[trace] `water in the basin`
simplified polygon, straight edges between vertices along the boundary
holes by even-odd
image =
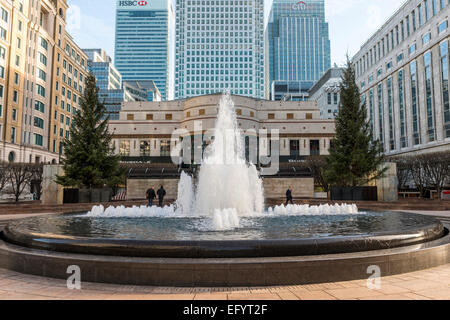
[[[224,94],[220,102],[218,117],[214,131],[214,140],[206,150],[199,174],[196,188],[191,177],[182,172],[178,188],[178,198],[174,205],[161,208],[155,207],[149,208],[144,206],[131,208],[119,207],[110,207],[105,209],[101,206],[95,207],[86,215],[93,217],[192,217],[208,217],[211,230],[228,230],[238,228],[242,218],[266,216],[325,215],[346,215],[359,214],[356,205],[328,205],[316,206],[300,205],[278,206],[264,211],[264,193],[262,180],[255,166],[246,162],[243,145],[243,138],[238,127],[234,104],[229,94]]]

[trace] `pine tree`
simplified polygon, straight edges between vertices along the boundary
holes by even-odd
[[[63,161],[64,176],[57,176],[57,183],[67,187],[100,187],[111,184],[109,183],[122,173],[119,167],[120,157],[113,155],[111,144],[112,137],[108,131],[108,119],[104,119],[105,111],[105,106],[99,100],[95,76],[91,73],[86,79],[85,91],[83,97],[80,97],[80,109],[74,117],[70,131],[70,139],[65,139],[63,144],[65,157]]]
[[[355,72],[349,58],[347,56],[347,65],[344,71],[340,88],[341,100],[340,110],[336,118],[336,136],[332,143],[330,154],[327,158],[327,169],[325,172],[325,176],[328,182],[332,185],[347,187],[364,186],[369,182],[382,177],[385,173],[385,169],[380,169],[384,160],[382,144],[378,141],[372,141],[373,133],[370,123],[367,119],[367,110],[365,104],[361,104],[361,99],[359,90],[356,84]]]

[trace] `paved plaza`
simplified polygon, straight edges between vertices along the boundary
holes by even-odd
[[[104,284],[82,283],[82,290],[69,290],[66,285],[66,281],[26,275],[6,270],[0,269],[0,300],[7,300],[145,300],[356,300],[450,300],[450,264],[423,271],[394,276],[385,277],[381,279],[381,288],[377,290],[370,290],[367,286],[367,281],[363,280],[310,285],[255,288],[248,287],[240,288],[188,288],[129,286]]]

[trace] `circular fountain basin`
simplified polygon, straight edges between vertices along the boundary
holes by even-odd
[[[210,221],[206,218],[166,217],[116,218],[90,217],[86,215],[58,215],[47,217],[35,217],[14,222],[5,227],[2,237],[6,242],[29,248],[68,253],[126,257],[163,258],[249,258],[309,256],[360,252],[395,248],[420,244],[444,237],[445,229],[439,221],[430,217],[406,213],[392,212],[367,212],[359,215],[313,216],[264,216],[241,218],[240,227],[232,230],[214,231],[210,230]]]

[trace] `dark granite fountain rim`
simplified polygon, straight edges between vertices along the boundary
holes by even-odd
[[[396,248],[425,243],[444,237],[449,232],[444,227],[441,222],[428,216],[429,222],[417,228],[413,227],[395,232],[379,232],[372,235],[331,237],[321,238],[245,240],[229,240],[219,241],[203,240],[189,241],[175,240],[171,241],[112,239],[103,239],[57,235],[58,234],[37,233],[21,227],[20,221],[16,221],[6,226],[0,236],[5,241],[19,246],[36,249],[77,254],[149,258],[250,258],[307,256],[361,252]]]

